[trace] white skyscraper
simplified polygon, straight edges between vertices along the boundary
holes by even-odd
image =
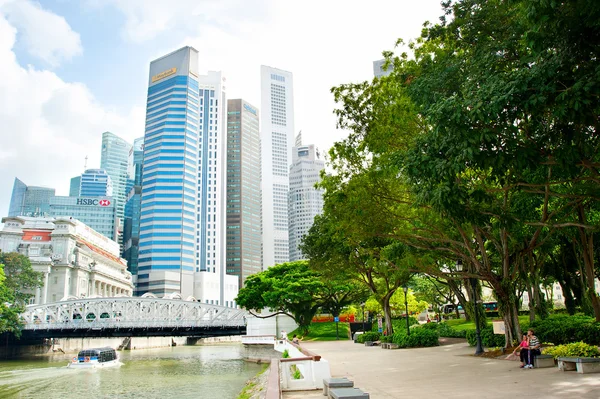
[[[292,157],[292,149],[294,142],[293,73],[266,66],[261,66],[261,142],[262,164],[262,204],[263,248],[263,270],[276,264],[289,261],[288,193],[289,189],[289,167]]]
[[[314,221],[315,216],[322,213],[323,207],[323,190],[315,188],[315,184],[320,181],[320,173],[324,168],[324,163],[315,145],[302,145],[299,133],[296,141],[296,145],[293,149],[293,156],[289,179],[290,183],[289,198],[289,240],[290,261],[305,259],[299,248],[303,238],[308,232]]]

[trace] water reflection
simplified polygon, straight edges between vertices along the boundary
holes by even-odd
[[[241,345],[220,345],[218,346],[196,346],[141,350],[118,352],[123,366],[113,368],[85,370],[66,369],[66,366],[73,355],[55,355],[0,362],[0,398],[42,398],[46,399],[75,397],[82,398],[173,398],[235,398],[244,385],[246,381],[261,370],[261,366],[243,361],[241,357]]]

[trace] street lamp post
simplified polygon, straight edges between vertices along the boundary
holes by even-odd
[[[361,306],[362,310],[362,321],[363,325],[362,327],[362,331],[365,332],[365,310],[364,312],[365,306],[365,302],[362,302],[360,306]]]
[[[405,298],[405,303],[406,321],[407,335],[410,335],[409,321],[408,310],[408,305],[407,298],[408,288],[407,286],[403,286],[403,290]]]
[[[481,339],[481,333],[479,323],[478,301],[477,294],[477,278],[468,278],[469,282],[470,282],[473,294],[473,300],[474,304],[473,308],[475,320],[476,330],[476,348],[475,355],[480,355],[484,352]],[[462,260],[458,259],[456,263],[456,269],[459,273],[463,271],[463,265]]]

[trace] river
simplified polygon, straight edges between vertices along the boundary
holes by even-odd
[[[16,360],[0,361],[0,398],[26,398],[61,399],[68,398],[89,399],[138,398],[148,399],[189,398],[208,398],[221,399],[236,398],[248,379],[254,376],[261,370],[263,366],[244,361],[241,356],[242,347],[238,344],[209,346],[181,346],[169,348],[138,350],[117,352],[123,365],[119,367],[92,370],[68,369],[66,366],[74,354],[64,354],[32,357]]]

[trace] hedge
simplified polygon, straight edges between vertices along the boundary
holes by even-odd
[[[363,343],[367,341],[378,341],[380,338],[380,334],[377,332],[367,332],[357,336],[357,342],[359,343]]]
[[[568,344],[548,347],[542,350],[543,354],[551,355],[556,359],[559,357],[600,357],[600,351],[598,347],[581,342],[577,342]]]
[[[505,343],[505,334],[497,335],[493,333],[493,327],[488,327],[481,330],[480,334],[481,334],[482,345],[489,348],[504,347]],[[468,330],[466,333],[467,342],[468,342],[470,346],[476,346],[476,330]]]
[[[423,328],[437,331],[440,337],[461,338],[466,338],[466,330],[457,330],[453,328],[446,323],[443,322],[439,323],[430,323],[422,324],[421,328]]]
[[[418,327],[410,330],[410,335],[407,335],[405,331],[394,333],[392,338],[392,342],[399,345],[400,348],[415,347],[430,347],[439,345],[439,334],[435,330]]]
[[[576,342],[583,342],[593,345],[600,345],[600,323],[596,322],[594,318],[580,314],[572,316],[559,314],[553,315],[543,320],[537,320],[530,324],[539,340],[544,343],[551,343],[558,345]]]

